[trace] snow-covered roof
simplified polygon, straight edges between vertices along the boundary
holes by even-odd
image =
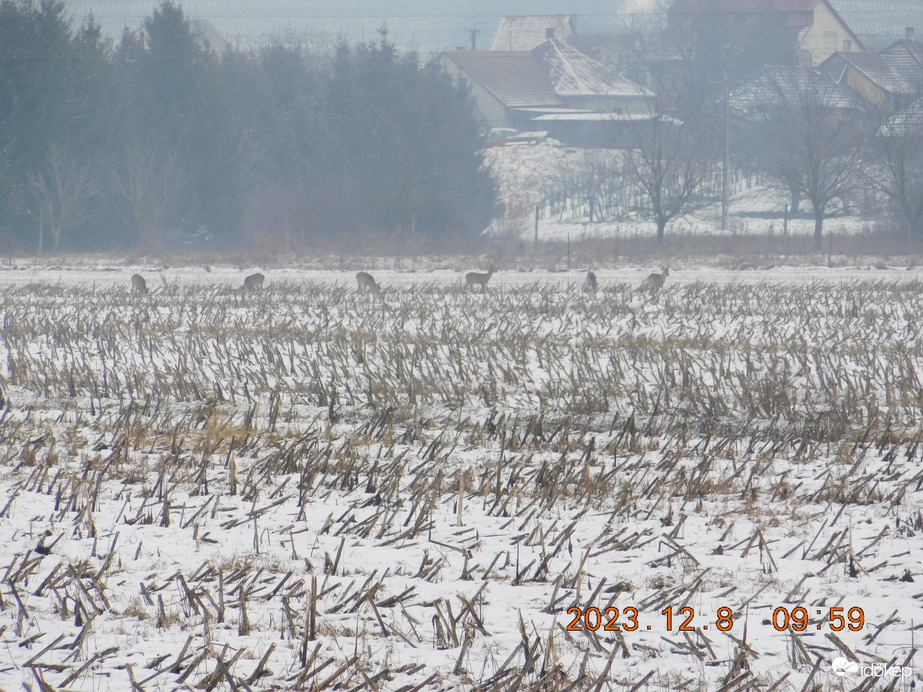
[[[923,44],[913,40],[902,39],[879,53],[838,52],[833,54],[818,69],[839,84],[846,84],[847,70],[851,69],[863,75],[880,89],[890,94],[904,96],[918,94],[923,83]]]
[[[730,108],[740,113],[753,114],[763,112],[770,106],[779,104],[783,95],[793,99],[798,92],[805,93],[815,89],[826,106],[836,109],[848,109],[855,106],[856,97],[851,89],[834,81],[829,74],[823,74],[807,69],[794,69],[777,66],[768,66],[763,68],[757,77],[731,89],[728,98]]]
[[[880,55],[889,68],[912,88],[907,93],[916,93],[923,84],[923,43],[915,40],[901,39],[882,51]]]
[[[223,34],[208,20],[199,18],[193,18],[189,20],[191,31],[200,35],[207,40],[210,46],[216,53],[220,54],[224,52],[229,45],[227,40]]]
[[[453,61],[469,76],[507,107],[545,106],[564,105],[541,66],[530,51],[454,51],[444,54]]]
[[[514,108],[542,106],[546,107],[565,106],[564,99],[571,97],[647,97],[652,94],[642,87],[620,76],[588,56],[556,39],[549,39],[530,51],[452,51],[445,54],[447,58],[453,61],[469,76],[505,105]]]
[[[831,0],[840,16],[860,38],[868,50],[878,50],[904,37],[907,28],[915,28],[917,32],[923,30],[923,4],[918,0]]]
[[[898,71],[894,70],[882,54],[846,52],[836,52],[820,66],[821,70],[832,77],[834,81],[840,83],[845,71],[841,66],[848,66],[857,71],[883,90],[893,94],[909,94],[914,92],[914,88]]]
[[[728,12],[761,12],[772,11],[795,12],[805,12],[812,11],[818,0],[674,0],[668,11],[672,13],[691,13]]]
[[[595,122],[637,122],[650,121],[655,118],[651,114],[639,113],[632,114],[605,112],[600,112],[582,111],[584,112],[554,113],[546,113],[531,119],[538,122],[562,121]],[[658,116],[661,121],[677,124],[681,124],[680,120],[667,116]]]
[[[576,17],[568,15],[546,15],[542,16],[505,16],[501,20],[490,49],[496,51],[525,51],[530,50],[550,38],[562,38],[575,34]]]
[[[617,74],[578,50],[556,39],[549,39],[531,51],[542,63],[543,71],[551,81],[554,91],[562,97],[595,96],[649,97],[651,93],[639,85]]]
[[[918,99],[902,110],[895,113],[879,131],[882,136],[895,135],[902,136],[907,128],[917,131],[923,124],[923,99]]]

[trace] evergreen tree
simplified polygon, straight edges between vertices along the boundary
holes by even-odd
[[[235,115],[235,128],[241,133],[244,179],[248,194],[248,219],[261,241],[288,247],[296,240],[304,241],[308,230],[318,225],[308,190],[315,189],[324,176],[317,163],[320,135],[317,80],[301,47],[274,38],[266,45],[249,52],[228,50],[223,57],[222,64]],[[275,238],[267,237],[268,228],[279,233]]]
[[[420,68],[415,54],[400,55],[384,35],[379,42],[361,45],[354,50],[340,45],[327,88],[325,106],[330,131],[325,140],[325,162],[345,195],[336,200],[344,211],[344,223],[401,235],[413,231],[436,235],[451,232],[474,233],[485,228],[496,208],[496,187],[482,163],[480,127],[468,92],[456,88],[444,72],[433,64]]]
[[[63,2],[43,0],[38,6],[26,0],[0,0],[0,227],[18,228],[20,237],[32,228],[28,194],[28,175],[40,167],[48,154],[49,148],[67,129],[69,117],[67,100],[60,97],[67,92],[72,35]]]
[[[132,154],[136,153],[136,142],[142,142],[150,152],[178,152],[178,165],[189,177],[190,184],[182,197],[175,200],[172,217],[163,219],[163,224],[190,233],[203,226],[216,235],[231,235],[236,231],[242,212],[242,175],[237,136],[232,125],[229,102],[218,60],[204,39],[194,33],[180,6],[169,0],[164,0],[144,22],[141,36],[126,31],[120,44],[119,56],[123,71],[125,88],[132,96],[133,129],[126,143]]]

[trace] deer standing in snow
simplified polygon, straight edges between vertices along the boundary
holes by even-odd
[[[662,273],[651,273],[639,286],[636,292],[649,292],[653,294],[661,291],[663,287],[665,280],[669,275],[669,267],[665,267]]]
[[[244,292],[252,290],[262,289],[265,276],[261,273],[255,273],[245,277],[243,288]]]
[[[133,292],[140,294],[148,294],[148,289],[144,277],[137,273],[132,275],[131,280],[132,288]]]
[[[356,274],[357,285],[360,291],[367,289],[377,294],[380,292],[380,286],[375,281],[371,274],[367,272],[361,271]]]
[[[597,291],[598,285],[597,278],[595,274],[592,270],[588,270],[586,277],[586,280],[584,290],[595,295]]]
[[[486,286],[491,277],[496,271],[495,267],[492,263],[487,273],[471,272],[467,273],[465,277],[466,285],[467,289],[479,285],[482,287],[482,291],[486,291]]]

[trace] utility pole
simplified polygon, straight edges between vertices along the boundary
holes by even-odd
[[[724,154],[722,170],[722,206],[721,229],[726,231],[728,227],[729,185],[730,145],[729,122],[729,98],[727,56],[725,56],[725,61],[723,73],[724,127]]]
[[[470,37],[470,44],[472,52],[477,50],[476,43],[476,36],[481,32],[476,28],[480,25],[486,24],[489,22],[475,22],[473,29],[469,29]]]

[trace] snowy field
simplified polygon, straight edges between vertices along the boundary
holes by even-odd
[[[920,269],[902,267],[776,268],[762,272],[675,267],[660,295],[635,290],[652,267],[601,268],[596,295],[582,290],[583,271],[499,271],[485,293],[464,290],[464,260],[446,260],[424,271],[376,270],[382,295],[356,291],[353,266],[322,269],[135,266],[89,261],[52,267],[17,262],[0,270],[3,322],[0,350],[0,690],[722,690],[911,690],[923,673],[915,654],[923,621],[923,347],[919,338],[923,299]],[[238,288],[246,272],[264,271],[266,289],[245,295]],[[136,270],[146,275],[151,295],[131,294],[129,276]]]

